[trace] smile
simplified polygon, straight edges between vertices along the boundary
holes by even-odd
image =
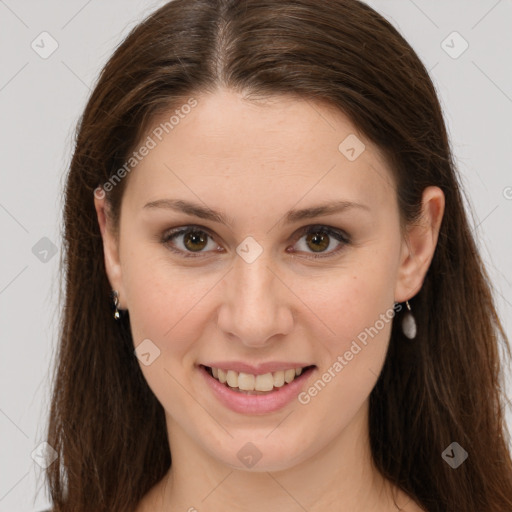
[[[314,376],[317,367],[313,365],[295,368],[283,369],[258,375],[202,365],[198,365],[199,374],[202,375],[207,388],[213,399],[228,408],[237,413],[253,415],[259,415],[275,412],[293,403]]]
[[[282,387],[290,383],[304,371],[312,367],[310,366],[302,368],[293,368],[271,372],[260,375],[255,375],[248,373],[231,370],[224,370],[220,368],[213,368],[205,366],[206,371],[219,382],[236,391],[243,392],[247,394],[265,394],[274,390]]]

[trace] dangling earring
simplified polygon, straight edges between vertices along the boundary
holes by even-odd
[[[408,301],[406,301],[406,305],[408,310],[405,313],[402,320],[402,330],[405,336],[411,339],[415,339],[417,332],[417,327],[415,319],[411,312],[411,308]]]
[[[115,320],[119,320],[120,316],[119,310],[118,309],[119,299],[119,295],[117,291],[113,289],[112,293],[114,304],[115,309],[114,316]]]

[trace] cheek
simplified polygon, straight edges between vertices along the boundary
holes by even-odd
[[[347,262],[346,270],[321,279],[316,294],[311,294],[305,301],[322,322],[309,323],[317,326],[314,332],[310,332],[311,337],[319,347],[318,351],[320,371],[318,384],[304,397],[304,401],[313,400],[316,395],[322,394],[321,402],[337,404],[348,414],[355,412],[373,388],[384,363],[387,352],[394,315],[394,283],[396,272],[393,247],[383,247],[380,252],[375,251],[358,254],[357,262]],[[300,291],[305,298],[306,289]]]
[[[388,279],[361,273],[342,278],[326,287],[325,299],[317,298],[317,302],[312,302],[311,307],[327,326],[317,321],[315,332],[310,330],[310,335],[317,346],[318,363],[319,369],[317,378],[298,398],[299,403],[304,406],[304,412],[315,411],[315,415],[310,413],[311,431],[321,430],[327,438],[336,435],[342,425],[347,425],[355,416],[367,399],[376,383],[386,357],[394,315],[393,289],[388,286]]]
[[[130,324],[135,349],[141,353],[146,352],[157,355],[147,366],[139,355],[141,370],[148,385],[167,411],[187,411],[189,394],[183,392],[183,383],[187,381],[190,369],[201,355],[197,340],[201,339],[201,333],[204,329],[204,321],[207,314],[203,308],[204,304],[201,300],[205,294],[205,289],[211,288],[216,280],[212,278],[191,279],[191,270],[181,272],[169,267],[168,263],[155,261],[143,267],[137,264],[136,257],[127,268],[126,279],[126,293],[129,298]]]
[[[379,319],[381,314],[385,314],[394,304],[394,289],[395,271],[391,260],[370,255],[365,258],[363,254],[352,266],[348,261],[344,270],[326,273],[316,278],[313,287],[311,282],[298,282],[294,289],[299,297],[303,297],[304,301],[318,318],[323,321],[323,335],[318,339],[329,340],[329,344],[342,348],[367,327],[371,326]]]
[[[161,251],[151,250],[132,251],[123,268],[123,280],[129,303],[131,330],[135,347],[144,339],[150,339],[155,343],[163,355],[171,355],[171,358],[163,357],[168,361],[175,360],[180,365],[187,356],[192,361],[196,354],[192,351],[197,350],[195,340],[201,339],[200,333],[208,314],[204,309],[208,303],[205,293],[214,287],[219,278],[216,272],[201,272],[199,268],[184,268],[171,264],[165,254],[154,254]]]

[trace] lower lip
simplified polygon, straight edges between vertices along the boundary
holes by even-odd
[[[230,409],[236,412],[246,414],[263,414],[276,411],[284,407],[296,398],[304,387],[306,382],[317,367],[310,368],[290,383],[284,385],[276,390],[264,395],[249,395],[235,391],[221,383],[210,375],[204,366],[199,366],[199,370],[204,377],[208,386],[221,403]]]

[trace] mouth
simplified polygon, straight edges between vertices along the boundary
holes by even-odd
[[[303,378],[316,368],[316,365],[312,365],[265,373],[266,374],[256,375],[248,373],[200,365],[211,378],[219,382],[232,391],[248,395],[264,395],[272,393],[287,386],[302,376]]]

